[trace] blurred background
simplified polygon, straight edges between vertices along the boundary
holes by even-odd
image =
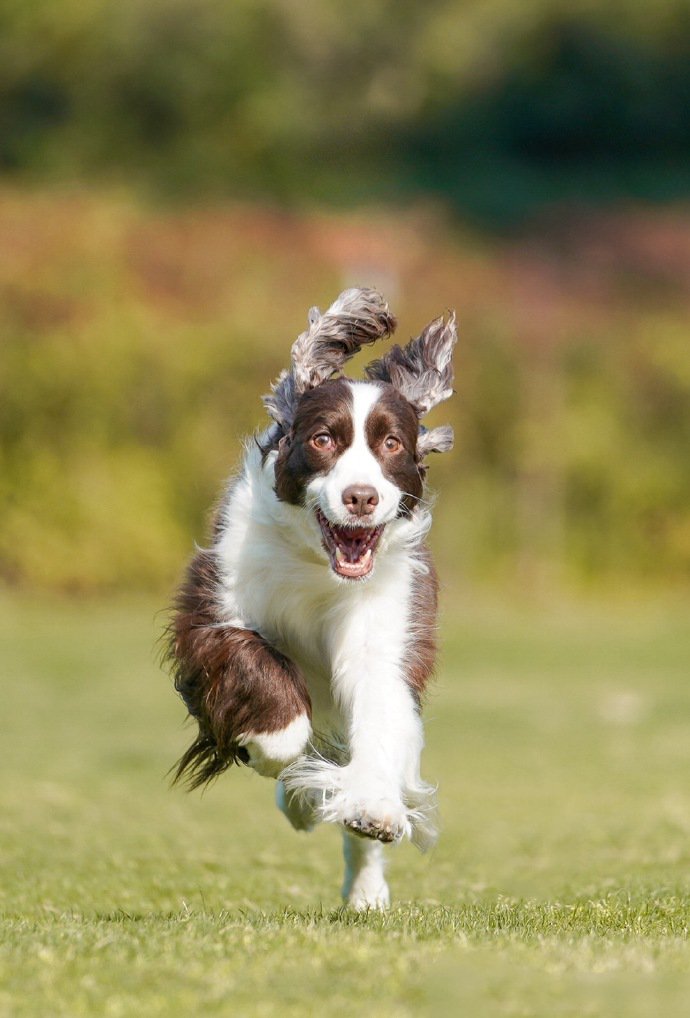
[[[204,541],[208,512],[239,455],[238,438],[264,423],[259,397],[280,370],[312,304],[326,305],[348,284],[378,285],[400,317],[399,341],[451,306],[457,308],[461,330],[455,400],[434,412],[434,423],[453,422],[457,438],[455,453],[432,460],[431,484],[440,490],[434,541],[447,585],[619,591],[687,587],[690,570],[690,8],[686,0],[614,0],[603,6],[583,0],[429,0],[310,0],[10,0],[0,7],[0,583],[11,589],[95,594],[137,590],[167,597],[194,543]]]
[[[458,1003],[447,1014],[622,1014],[676,1014],[687,998],[690,807],[690,2],[682,0],[0,0],[0,746],[0,912],[13,932],[0,956],[0,1012],[16,1016],[159,1015],[228,1013],[309,1015],[324,997],[342,1011],[374,994],[380,1016],[415,1013],[427,961],[446,951],[439,991]],[[339,918],[339,832],[329,825],[302,841],[275,811],[272,786],[242,767],[200,797],[169,793],[164,775],[193,738],[155,651],[174,589],[241,450],[240,439],[266,423],[260,397],[285,365],[311,305],[327,306],[345,286],[377,285],[399,317],[398,342],[453,306],[459,315],[456,395],[428,418],[455,426],[456,450],[431,459],[429,477],[438,498],[431,538],[443,585],[442,661],[426,711],[425,778],[439,784],[443,835],[432,857],[406,850],[390,859],[394,902],[410,902],[402,927]],[[424,916],[447,916],[434,935]]]

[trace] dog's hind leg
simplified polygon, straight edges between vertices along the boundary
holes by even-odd
[[[358,911],[370,909],[386,909],[390,903],[389,889],[384,876],[384,848],[380,842],[360,837],[346,830],[343,833],[343,847],[345,863],[345,872],[342,895],[346,903]]]
[[[276,805],[287,818],[294,829],[300,831],[310,832],[319,820],[310,796],[292,793],[286,790],[284,781],[278,780],[276,790]]]

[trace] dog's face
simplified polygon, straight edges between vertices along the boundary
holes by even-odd
[[[373,570],[377,547],[385,526],[400,516],[410,514],[422,496],[423,484],[417,446],[419,426],[416,410],[392,385],[384,382],[359,382],[337,379],[325,382],[304,393],[298,402],[291,431],[281,439],[275,464],[276,494],[280,500],[303,507],[313,514],[320,528],[322,541],[334,573],[344,580],[362,580]]]

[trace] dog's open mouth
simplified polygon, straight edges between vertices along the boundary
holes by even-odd
[[[368,575],[373,568],[375,552],[384,528],[384,525],[373,527],[332,525],[318,508],[316,516],[321,528],[324,546],[329,555],[332,569],[340,576],[350,579],[361,579]]]

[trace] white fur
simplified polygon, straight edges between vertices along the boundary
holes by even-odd
[[[381,393],[380,386],[373,383],[359,382],[348,382],[353,398],[354,439],[351,445],[339,458],[330,472],[324,476],[315,478],[310,482],[307,491],[331,522],[345,524],[352,523],[352,517],[343,503],[341,495],[344,489],[353,484],[371,485],[378,492],[379,502],[371,516],[367,518],[367,524],[374,526],[389,522],[396,517],[401,491],[384,476],[381,466],[369,447],[366,437],[366,419]]]
[[[278,780],[276,786],[276,803],[278,807],[285,815],[295,830],[308,832],[312,830],[318,819],[317,815],[313,806],[307,799],[288,792],[283,781]]]
[[[409,628],[409,600],[413,568],[408,555],[393,555],[377,563],[377,581],[355,590],[348,611],[341,614],[327,635],[333,699],[345,721],[350,760],[343,768],[315,758],[300,759],[283,775],[288,788],[294,792],[319,790],[321,819],[347,824],[362,814],[373,823],[386,823],[393,828],[395,841],[412,834],[419,818],[408,813],[407,798],[414,798],[417,809],[431,794],[419,780],[419,760],[423,744],[421,721],[403,673],[403,661]],[[428,836],[426,832],[419,841],[426,843]]]
[[[345,875],[342,890],[342,896],[356,911],[364,911],[368,909],[386,909],[390,903],[390,894],[385,878],[385,862],[383,854],[383,847],[380,842],[363,839],[344,830],[343,835],[343,846],[345,862]]]
[[[371,524],[386,523],[371,575],[359,583],[340,579],[330,567],[314,511],[279,501],[274,492],[275,451],[263,462],[255,444],[248,445],[243,472],[230,490],[222,515],[222,535],[216,547],[223,583],[222,613],[227,623],[256,630],[297,664],[307,680],[313,706],[313,735],[305,718],[299,718],[281,733],[245,736],[251,764],[261,774],[281,775],[279,806],[297,829],[307,829],[317,820],[384,828],[394,841],[409,835],[421,848],[433,841],[433,790],[419,779],[419,759],[423,744],[421,721],[404,673],[405,656],[413,652],[414,622],[409,611],[414,571],[425,568],[416,554],[430,525],[429,513],[421,504],[412,514],[396,518],[401,492],[385,476],[366,442],[365,420],[380,392],[378,384],[352,383],[355,439],[328,474],[311,481],[308,493],[332,522],[347,522],[340,493],[351,483],[373,484],[380,497]],[[345,896],[356,908],[387,906],[388,897],[379,842],[355,841],[347,834]],[[334,752],[333,743],[344,747]]]
[[[263,776],[276,777],[287,766],[305,752],[311,732],[311,725],[308,717],[302,713],[284,728],[270,733],[246,733],[239,736],[237,742],[249,752],[249,765]]]

